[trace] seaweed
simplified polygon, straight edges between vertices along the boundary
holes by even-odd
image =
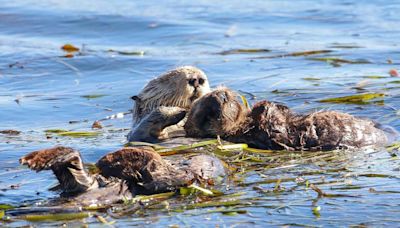
[[[332,50],[310,50],[312,51],[307,51],[293,52],[285,54],[276,55],[270,56],[266,56],[256,57],[252,59],[268,59],[277,58],[294,57],[305,56],[316,55],[330,53],[334,51]]]
[[[318,102],[327,103],[334,103],[353,104],[369,104],[369,101],[377,98],[381,98],[385,97],[385,94],[381,93],[363,93],[365,94],[361,94],[346,96],[333,98],[329,98],[320,100],[318,100]]]
[[[224,55],[241,54],[247,54],[262,53],[269,52],[272,50],[266,49],[232,49],[224,51],[217,53],[217,54]]]

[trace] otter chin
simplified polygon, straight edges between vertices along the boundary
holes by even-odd
[[[201,70],[192,66],[179,67],[157,77],[149,82],[138,95],[131,97],[135,101],[133,109],[133,124],[131,132],[128,135],[128,141],[140,141],[155,142],[169,137],[174,134],[178,136],[184,133],[183,128],[185,121],[183,113],[190,108],[193,102],[211,91],[206,74]],[[179,119],[175,114],[179,115]]]
[[[235,142],[246,143],[253,147],[262,149],[285,150],[325,150],[357,148],[375,145],[383,145],[388,143],[388,138],[383,130],[379,129],[377,124],[370,120],[358,118],[348,114],[332,111],[321,111],[303,115],[294,113],[287,107],[283,105],[267,101],[261,101],[255,104],[253,108],[249,110],[240,102],[237,94],[226,88],[220,88],[197,100],[193,105],[188,115],[187,121],[184,128],[188,137],[214,137],[219,136],[228,141]]]

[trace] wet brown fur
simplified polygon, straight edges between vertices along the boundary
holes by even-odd
[[[185,128],[187,135],[193,137],[214,137],[218,135],[229,141],[246,143],[256,148],[280,150],[331,150],[341,148],[357,148],[372,145],[384,144],[388,141],[384,132],[376,127],[375,123],[369,120],[357,118],[348,114],[332,111],[315,112],[307,115],[301,115],[294,113],[287,107],[283,105],[267,101],[263,101],[256,103],[251,111],[248,110],[239,102],[235,93],[226,88],[220,88],[210,93],[196,101],[190,111]]]
[[[195,182],[207,183],[218,175],[224,174],[224,168],[218,159],[205,155],[196,155],[190,158],[171,163],[161,158],[159,154],[150,147],[130,147],[121,149],[103,156],[96,164],[100,172],[96,174],[91,175],[87,173],[83,166],[82,160],[79,153],[71,148],[58,146],[53,148],[33,152],[21,158],[20,162],[37,171],[46,170],[52,170],[61,184],[56,188],[62,191],[62,196],[72,197],[77,204],[88,205],[94,202],[103,203],[110,203],[131,197],[137,194],[151,194],[172,191]]]

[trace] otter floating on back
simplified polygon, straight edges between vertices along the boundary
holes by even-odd
[[[205,182],[218,176],[225,175],[225,170],[220,160],[212,156],[206,155],[197,155],[182,159],[164,159],[150,147],[134,147],[124,148],[108,154],[99,160],[96,165],[100,172],[93,175],[89,174],[85,169],[79,152],[71,148],[59,146],[53,148],[36,151],[28,154],[20,159],[21,163],[38,172],[44,170],[52,170],[60,184],[54,189],[61,190],[63,196],[75,203],[82,205],[89,205],[95,203],[107,204],[132,197],[136,194],[151,194],[175,190],[182,186],[187,186],[194,182]],[[183,129],[184,117],[194,101],[210,91],[208,80],[204,72],[197,68],[189,66],[183,66],[170,71],[150,81],[138,95],[131,98],[135,101],[133,112],[133,127],[128,136],[128,140],[144,141],[151,142],[168,137],[169,128],[176,130]],[[181,126],[173,126],[182,121]]]
[[[327,150],[357,148],[374,145],[383,145],[388,143],[388,139],[384,131],[378,128],[376,123],[370,120],[357,118],[348,114],[332,111],[321,111],[305,115],[301,115],[294,113],[287,107],[283,105],[266,101],[261,101],[255,104],[252,110],[248,110],[238,99],[238,95],[226,88],[219,88],[196,101],[193,105],[189,113],[187,121],[184,127],[188,137],[215,137],[218,135],[228,141],[246,143],[253,147],[264,149],[281,150]]]

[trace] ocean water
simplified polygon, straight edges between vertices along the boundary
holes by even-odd
[[[158,1],[52,0],[3,1],[0,7],[0,130],[13,129],[21,132],[18,136],[0,135],[0,204],[10,204],[15,206],[39,204],[56,197],[57,193],[46,190],[57,181],[50,172],[35,173],[19,165],[18,158],[31,151],[56,145],[70,146],[80,150],[85,162],[94,162],[106,153],[122,147],[131,124],[130,114],[123,118],[103,121],[104,128],[99,136],[91,138],[47,137],[44,131],[50,129],[63,129],[77,131],[89,131],[94,121],[121,112],[128,112],[132,105],[131,96],[137,94],[150,79],[177,66],[194,65],[204,70],[208,76],[212,87],[224,85],[242,93],[251,103],[265,99],[283,103],[300,113],[322,110],[337,110],[368,118],[400,130],[400,79],[389,75],[391,69],[399,70],[400,58],[399,44],[400,36],[399,17],[400,1],[247,1]],[[274,168],[260,166],[242,175],[244,182],[233,182],[223,193],[246,192],[237,198],[252,204],[233,207],[245,211],[233,216],[218,212],[216,208],[204,208],[182,211],[146,210],[142,213],[112,219],[116,221],[115,226],[135,225],[140,226],[224,226],[228,227],[281,225],[296,226],[348,226],[352,225],[381,226],[398,224],[400,211],[400,186],[399,163],[396,152],[391,154],[383,148],[370,151],[363,150],[341,154],[339,160],[309,159],[299,163],[296,159],[289,160]],[[264,192],[258,189],[274,189],[275,183],[260,183],[266,179],[300,178],[316,184],[325,192],[344,195],[318,198],[316,192],[291,180],[280,183],[286,190],[279,193]],[[343,104],[319,103],[320,99],[352,95],[361,93],[384,93],[386,97],[363,104]],[[94,217],[86,219],[63,222],[48,222],[32,223],[17,219],[2,225],[19,226],[30,224],[40,226],[52,226],[66,223],[74,226],[102,224]],[[60,48],[65,44],[72,44],[81,49],[71,58],[66,58],[67,53]],[[304,56],[305,51],[328,50],[332,52]],[[192,199],[181,199],[181,205],[192,203]],[[312,211],[318,205],[321,209],[318,215]],[[241,53],[225,52],[241,48]],[[244,52],[249,49],[266,51]]]

